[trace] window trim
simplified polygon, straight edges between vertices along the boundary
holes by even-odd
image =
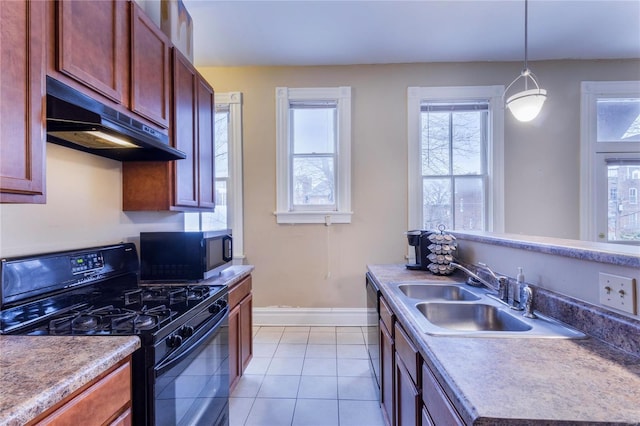
[[[408,229],[422,229],[422,180],[420,156],[421,127],[420,123],[421,103],[426,102],[447,102],[485,100],[489,100],[489,132],[487,142],[487,167],[488,179],[486,191],[486,196],[489,201],[487,208],[487,232],[504,232],[504,105],[502,97],[504,86],[500,85],[493,86],[461,86],[439,87],[409,87],[407,91],[408,110]]]
[[[589,241],[609,242],[605,232],[603,237],[599,239],[598,228],[598,207],[602,194],[598,195],[598,172],[599,168],[598,161],[603,158],[604,151],[608,151],[615,157],[629,155],[633,150],[634,143],[622,142],[608,142],[604,147],[602,142],[597,142],[597,102],[598,98],[606,97],[613,98],[617,97],[640,96],[640,81],[581,81],[580,119],[580,229],[579,239]]]
[[[298,88],[276,87],[276,185],[277,201],[275,215],[278,224],[310,223],[351,223],[352,212],[351,207],[351,87],[343,86],[339,87],[315,88]],[[292,178],[291,161],[291,151],[289,121],[290,102],[335,101],[337,105],[337,155],[338,159],[336,165],[336,210],[316,209],[292,210],[291,189]]]
[[[236,260],[241,261],[246,258],[244,250],[243,197],[243,180],[242,113],[242,109],[243,97],[241,92],[228,92],[226,93],[216,93],[215,98],[215,103],[228,105],[229,109],[229,145],[228,150],[230,156],[229,171],[229,182],[227,196],[227,204],[232,210],[232,214],[228,221],[233,233],[234,255],[234,264]]]

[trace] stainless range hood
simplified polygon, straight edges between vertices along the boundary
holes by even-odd
[[[93,154],[121,161],[167,161],[187,158],[184,153],[169,146],[168,136],[127,115],[121,113],[48,76],[47,78],[47,141]]]

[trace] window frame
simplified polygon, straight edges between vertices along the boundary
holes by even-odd
[[[233,264],[242,264],[245,258],[244,247],[243,200],[243,183],[242,140],[243,136],[242,129],[242,109],[243,97],[241,92],[231,92],[221,93],[215,92],[215,99],[216,111],[218,106],[223,106],[228,109],[229,114],[228,125],[228,156],[229,166],[227,182],[227,228],[232,229],[233,239]],[[213,214],[209,212],[187,213],[185,215],[185,230],[201,231],[214,230],[206,226],[208,221],[206,216]],[[217,180],[214,175],[213,186]]]
[[[438,87],[409,87],[407,92],[408,110],[408,229],[422,229],[423,219],[422,199],[423,195],[421,159],[421,105],[426,102],[489,101],[486,155],[487,180],[485,196],[486,200],[487,232],[504,232],[504,105],[502,97],[504,86],[500,85],[493,86],[460,86]]]
[[[597,142],[597,101],[601,98],[619,98],[640,97],[640,81],[581,81],[580,119],[580,240],[614,243],[621,243],[616,241],[609,241],[606,227],[598,233],[598,228],[604,226],[600,223],[603,212],[599,211],[601,204],[607,205],[608,193],[602,179],[597,177],[606,169],[605,164],[606,158],[638,158],[638,148],[640,142]]]
[[[278,224],[310,223],[351,223],[352,212],[351,207],[351,87],[343,86],[339,87],[315,88],[298,88],[276,87],[276,183],[277,201],[275,215]],[[335,102],[337,118],[336,123],[336,155],[337,159],[334,165],[336,178],[335,185],[335,210],[328,209],[326,205],[310,206],[294,209],[292,196],[293,174],[293,158],[290,123],[291,103],[303,104],[315,102]]]

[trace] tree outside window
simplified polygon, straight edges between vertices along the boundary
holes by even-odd
[[[424,103],[421,107],[421,155],[423,190],[423,229],[436,229],[439,224],[444,224],[448,229],[465,230],[486,230],[486,189],[487,171],[486,158],[488,107],[488,102],[458,102],[456,103]]]

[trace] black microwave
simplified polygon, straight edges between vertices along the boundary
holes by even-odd
[[[220,272],[231,264],[233,255],[232,235],[230,229],[220,231],[198,232],[146,232],[140,233],[140,282],[196,282],[217,276]]]

